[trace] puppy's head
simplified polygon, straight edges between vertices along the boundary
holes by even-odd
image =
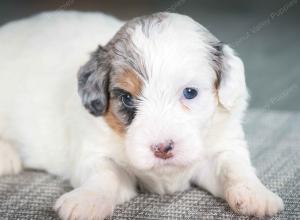
[[[127,155],[132,165],[141,170],[154,169],[161,167],[178,167],[187,166],[201,157],[203,139],[217,108],[221,106],[228,113],[236,112],[245,101],[247,94],[244,76],[243,64],[230,47],[221,43],[202,26],[187,16],[169,13],[158,13],[152,15],[133,19],[123,26],[107,45],[100,47],[92,55],[91,59],[79,70],[79,91],[83,104],[90,113],[96,116],[102,116],[113,130],[124,138]]]

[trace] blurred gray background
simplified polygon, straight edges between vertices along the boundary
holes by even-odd
[[[13,20],[29,16],[43,11],[60,10],[101,11],[125,20],[137,16],[160,11],[171,11],[189,15],[206,27],[222,41],[230,44],[242,58],[245,64],[247,81],[251,96],[250,107],[263,109],[265,110],[300,111],[300,61],[299,57],[300,41],[300,0],[267,0],[263,1],[257,0],[253,1],[239,0],[230,1],[204,0],[167,0],[163,1],[153,0],[97,0],[46,0],[40,1],[29,0],[23,1],[9,0],[0,0],[0,25]]]

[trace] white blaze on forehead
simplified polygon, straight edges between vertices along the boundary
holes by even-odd
[[[187,16],[175,14],[167,14],[167,16],[163,18],[162,22],[149,26],[149,36],[145,35],[142,25],[137,25],[131,36],[132,41],[138,50],[138,52],[143,61],[149,80],[148,84],[159,84],[163,87],[170,88],[171,84],[176,88],[184,85],[185,84],[200,84],[205,87],[210,87],[215,76],[212,66],[210,64],[210,55],[209,53],[210,47],[208,43],[210,35],[208,33],[206,29]]]

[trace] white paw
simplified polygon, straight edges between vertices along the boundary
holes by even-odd
[[[57,201],[54,207],[55,211],[57,212],[61,219],[66,220],[102,220],[112,214],[114,206],[113,202],[108,198],[104,197],[101,193],[97,192],[90,191],[86,189],[79,188],[72,191],[61,196]]]
[[[231,208],[236,212],[243,215],[262,217],[267,216],[272,216],[283,210],[284,206],[282,199],[278,196],[269,190],[264,186],[259,183],[254,185],[243,183],[232,186],[225,191],[225,197]]]
[[[7,143],[3,142],[0,142],[0,176],[5,175],[11,174],[15,174],[19,173],[22,169],[21,160],[18,153],[12,146]]]

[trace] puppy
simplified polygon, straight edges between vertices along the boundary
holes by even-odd
[[[188,189],[192,183],[206,190],[216,196],[225,199],[234,211],[243,215],[271,216],[284,209],[282,200],[266,188],[257,177],[251,164],[247,145],[241,124],[248,97],[242,61],[229,46],[221,42],[202,26],[187,16],[171,13],[158,13],[133,19],[125,23],[101,13],[53,12],[10,23],[0,29],[0,171],[1,175],[19,173],[22,167],[42,169],[70,180],[74,190],[61,196],[54,206],[61,219],[102,219],[111,215],[115,206],[125,202],[137,195],[137,186],[154,193],[169,194]]]

